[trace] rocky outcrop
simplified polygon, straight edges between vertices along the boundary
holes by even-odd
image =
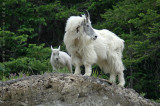
[[[160,105],[160,104],[156,103],[142,97],[132,89],[128,89],[115,85],[111,85],[107,80],[96,78],[78,75],[66,74],[60,74],[52,73],[50,74],[38,75],[27,77],[21,79],[13,80],[2,83],[0,83],[0,106],[156,106]]]

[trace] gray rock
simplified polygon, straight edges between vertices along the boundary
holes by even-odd
[[[51,74],[37,75],[36,75],[15,80],[11,81],[4,82],[3,84],[0,84],[0,106],[160,106],[160,104],[151,101],[142,97],[132,89],[127,89],[116,85],[112,85],[109,81],[102,79],[84,76],[81,75],[63,74],[49,73]]]

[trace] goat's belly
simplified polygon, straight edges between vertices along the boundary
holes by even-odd
[[[110,71],[111,71],[108,63],[107,60],[102,59],[98,59],[97,62],[98,66],[102,69],[100,70],[103,70],[105,74],[110,73]]]

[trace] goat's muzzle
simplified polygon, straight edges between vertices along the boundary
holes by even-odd
[[[97,38],[97,36],[95,36],[94,35],[93,40],[96,40]]]

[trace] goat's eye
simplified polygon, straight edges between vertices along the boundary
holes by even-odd
[[[89,27],[89,25],[86,26]]]
[[[55,55],[55,53],[52,54]]]

